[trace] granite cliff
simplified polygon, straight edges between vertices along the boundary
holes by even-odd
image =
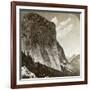
[[[56,27],[54,23],[49,21],[45,18],[39,15],[40,14],[32,13],[27,13],[29,14],[25,14],[23,17],[20,30],[21,34],[21,52],[25,53],[22,55],[24,56],[24,54],[27,55],[25,57],[28,56],[30,56],[32,59],[32,65],[36,65],[37,67],[37,64],[40,64],[42,69],[45,70],[46,67],[51,68],[50,70],[49,68],[48,74],[51,71],[56,70],[57,75],[54,75],[54,72],[52,76],[56,76],[61,75],[62,77],[62,73],[61,72],[63,72],[62,66],[66,65],[68,62],[65,56],[64,50],[61,45],[60,45],[56,39]],[[25,64],[27,61],[26,62],[23,56],[23,58],[22,59],[24,63],[29,70],[30,70],[31,66],[29,67],[30,62],[29,64]],[[31,58],[27,59],[30,60],[30,59]],[[60,73],[58,74],[59,71]]]

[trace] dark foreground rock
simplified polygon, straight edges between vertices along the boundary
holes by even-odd
[[[22,52],[21,51],[22,61],[22,66],[20,67],[25,66],[26,66],[28,70],[35,74],[35,76],[39,78],[44,77],[59,77],[70,76],[74,76],[75,74],[70,72],[66,69],[62,67],[63,72],[62,70],[62,72],[58,70],[56,70],[52,68],[51,68],[39,63],[40,62],[36,63],[32,61],[34,60],[29,56],[27,56]],[[28,76],[25,78],[30,78]]]

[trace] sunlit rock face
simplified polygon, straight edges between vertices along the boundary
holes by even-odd
[[[23,16],[23,20],[21,26],[22,27],[21,30],[21,49],[27,56],[27,54],[31,56],[34,61],[34,62],[38,62],[49,67],[53,68],[57,70],[62,71],[61,68],[61,63],[66,63],[67,61],[65,57],[64,51],[63,49],[57,41],[56,38],[56,28],[54,23],[49,21],[43,17],[35,13],[28,13],[30,14],[26,14]]]

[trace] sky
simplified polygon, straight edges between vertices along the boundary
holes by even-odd
[[[74,13],[68,12],[70,13],[66,12],[51,12],[47,11],[49,12],[45,11],[37,11],[25,10],[21,10],[21,19],[23,15],[30,12],[34,12],[39,14],[40,15],[44,17],[48,20],[55,23],[56,27],[56,36],[57,40],[59,43],[63,48],[66,56],[69,57],[73,56],[75,54],[80,54],[80,14],[78,13]]]

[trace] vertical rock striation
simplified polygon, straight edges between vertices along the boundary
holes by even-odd
[[[56,37],[56,28],[54,23],[49,21],[43,17],[38,14],[34,13],[27,13],[29,14],[25,14],[23,17],[23,19],[21,25],[21,51],[26,52],[26,54],[30,55],[35,63],[39,62],[41,64],[47,66],[56,70],[62,71],[61,67],[61,63],[65,64],[66,63],[67,63],[66,57],[65,56],[64,51],[60,44],[57,42]]]

